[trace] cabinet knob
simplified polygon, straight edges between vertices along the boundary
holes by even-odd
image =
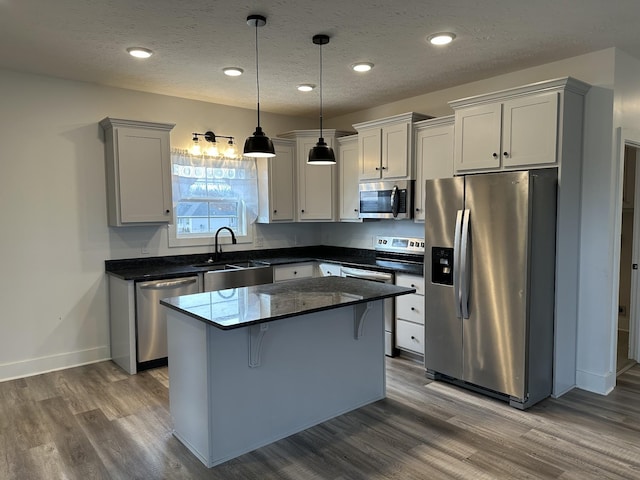
[[[509,155],[509,153],[505,151],[504,153],[503,151],[503,156],[506,157],[510,156]]]
[[[273,210],[273,213],[276,214],[277,212],[277,210]]]
[[[498,154],[494,152],[493,155],[492,153],[493,158],[498,158]]]
[[[416,337],[415,336],[411,336],[411,340],[416,340]]]
[[[420,208],[416,208],[415,211],[418,212],[420,211]]]
[[[295,271],[293,273],[294,275],[298,275],[296,274],[299,272]]]
[[[385,166],[381,167],[381,170],[386,170],[387,168],[388,167],[383,167]]]
[[[379,167],[375,167],[376,172],[377,171],[381,170],[381,168]]]
[[[415,307],[411,307],[411,309],[410,307],[411,311],[415,311]]]
[[[358,209],[354,209],[354,212],[358,212]]]
[[[301,213],[304,213],[306,211],[303,209],[302,208]]]

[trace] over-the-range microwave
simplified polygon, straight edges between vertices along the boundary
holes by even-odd
[[[413,180],[402,180],[400,181],[389,181],[361,182],[359,185],[359,218],[392,219],[409,219],[413,217]]]

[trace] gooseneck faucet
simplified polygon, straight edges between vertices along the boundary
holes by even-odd
[[[232,229],[226,226],[222,227],[221,227],[216,231],[215,235],[214,254],[214,258],[217,262],[220,252],[221,253],[221,247],[219,247],[218,242],[218,237],[221,230],[226,230],[230,231],[232,244],[237,244],[237,241],[234,233]]]

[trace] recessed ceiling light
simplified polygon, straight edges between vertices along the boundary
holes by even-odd
[[[127,52],[132,56],[138,58],[144,59],[148,58],[153,54],[152,50],[146,48],[140,47],[129,47],[128,49],[127,47]]]
[[[316,86],[313,84],[300,84],[296,87],[298,91],[305,92],[309,92],[313,90]]]
[[[456,38],[455,34],[448,32],[441,32],[434,34],[430,35],[427,39],[431,44],[440,46],[442,45],[446,45],[452,42]]]
[[[224,74],[228,76],[239,76],[243,74],[244,70],[238,67],[227,67],[223,69]]]
[[[370,71],[373,67],[374,65],[373,63],[365,62],[358,62],[360,63],[356,63],[351,66],[354,71],[359,72],[366,72]]]

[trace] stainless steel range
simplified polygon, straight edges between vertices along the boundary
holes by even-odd
[[[424,257],[424,239],[409,237],[377,236],[375,240],[376,265],[396,271],[400,270],[410,265],[413,269],[418,268],[422,271],[422,264]],[[394,284],[396,275],[392,272],[361,268],[347,267],[343,266],[341,270],[341,277],[353,277],[367,280]],[[385,355],[390,356],[395,356],[397,352],[395,348],[395,299],[388,299],[384,301],[385,321]]]

